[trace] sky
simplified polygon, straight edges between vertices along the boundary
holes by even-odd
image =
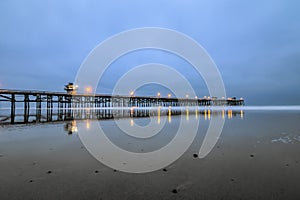
[[[213,1],[197,0],[163,0],[91,1],[83,0],[73,1],[69,0],[63,1],[58,0],[46,1],[30,0],[26,1],[4,0],[0,2],[0,88],[61,91],[66,83],[74,81],[78,70],[80,66],[91,50],[104,40],[111,36],[130,29],[146,27],[158,27],[171,29],[184,33],[195,40],[204,47],[216,64],[222,76],[228,96],[244,97],[247,105],[300,105],[300,15],[299,11],[300,2],[296,0],[255,0],[251,1],[229,0],[217,0]],[[138,65],[151,62],[163,63],[172,66],[186,77],[196,89],[197,95],[202,96],[208,95],[206,87],[200,75],[195,72],[191,66],[180,58],[169,53],[155,50],[146,50],[131,53],[122,57],[112,64],[99,84],[98,92],[110,93],[113,86],[126,70]],[[143,92],[148,95],[157,90],[156,86],[146,86]]]

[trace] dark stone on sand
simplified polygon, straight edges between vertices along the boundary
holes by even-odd
[[[97,170],[95,170],[95,173],[99,173],[99,171]]]
[[[255,156],[252,154],[249,156],[253,158]]]
[[[231,178],[231,181],[234,182],[236,180],[233,178]]]
[[[177,189],[173,189],[172,192],[172,193],[177,194],[178,192],[178,190]]]
[[[112,171],[117,172],[117,170],[115,169]]]
[[[34,181],[33,180],[29,180],[30,183]]]
[[[168,170],[165,168],[162,170],[166,172]]]
[[[196,158],[198,157],[198,154],[193,154],[193,157]]]
[[[52,172],[50,169],[48,172],[47,170],[47,174],[51,174]]]
[[[290,164],[286,164],[287,168],[289,165]]]

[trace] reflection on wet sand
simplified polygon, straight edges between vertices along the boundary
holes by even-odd
[[[141,108],[132,107],[128,109],[70,109],[56,110],[52,109],[51,112],[49,110],[45,110],[45,113],[41,112],[36,112],[36,114],[34,109],[32,114],[26,114],[26,116],[23,114],[15,114],[14,116],[1,114],[0,119],[0,125],[22,124],[39,123],[46,123],[62,121],[83,120],[99,120],[112,119],[127,118],[146,117],[150,117],[157,116],[157,123],[160,124],[161,122],[161,116],[168,116],[168,122],[171,123],[173,115],[185,115],[185,119],[188,121],[192,117],[201,120],[201,115],[204,116],[204,120],[211,120],[212,117],[221,115],[224,120],[226,114],[228,119],[232,119],[233,116],[238,116],[243,119],[244,115],[244,111],[228,110],[223,109],[215,110],[209,107],[208,108],[204,107],[192,108],[194,107],[176,108],[169,107],[145,108],[141,109]],[[130,123],[134,123],[131,120]]]

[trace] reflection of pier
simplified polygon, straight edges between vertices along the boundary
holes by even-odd
[[[31,104],[36,104],[32,107],[36,108],[37,116],[41,116],[42,108],[47,108],[47,115],[52,116],[52,112],[54,107],[58,108],[58,110],[63,110],[73,108],[98,108],[143,107],[159,107],[157,106],[166,107],[201,106],[227,105],[231,106],[240,105],[244,105],[244,99],[228,98],[229,99],[206,98],[174,98],[168,97],[168,98],[159,96],[157,97],[148,97],[126,96],[116,96],[95,94],[78,94],[53,92],[39,91],[28,91],[6,90],[0,90],[0,102],[5,102],[9,103],[11,116],[16,116],[16,104],[21,103],[24,110],[24,116],[28,117],[30,116],[29,112]]]
[[[202,108],[198,107],[194,108],[193,107],[178,109],[158,107],[156,108],[149,109],[147,108],[136,108],[114,109],[109,108],[105,109],[50,109],[44,109],[40,111],[34,110],[30,111],[36,111],[31,114],[27,113],[10,115],[0,114],[0,125],[17,124],[44,123],[79,120],[94,120],[117,119],[125,118],[146,117],[156,116],[159,118],[162,116],[168,116],[169,120],[174,115],[186,115],[187,120],[188,117],[194,115],[197,120],[202,115],[204,120],[210,120],[212,117],[221,115],[223,119],[230,119],[234,116],[239,116],[243,119],[243,110],[238,111],[232,110],[212,110],[208,107],[204,107]]]

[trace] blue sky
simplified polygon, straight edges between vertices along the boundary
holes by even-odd
[[[267,0],[241,1],[237,0],[217,1],[206,1],[196,0],[192,1],[164,0],[92,1],[35,1],[31,0],[25,1],[4,0],[0,2],[0,88],[50,90],[61,91],[66,83],[74,80],[80,65],[91,50],[98,44],[110,36],[129,29],[144,27],[161,27],[177,30],[193,38],[206,49],[217,65],[223,78],[228,96],[244,96],[248,104],[255,105],[266,104],[275,105],[300,104],[300,15],[298,11],[300,7],[300,3],[295,0]],[[191,82],[198,89],[197,93],[201,96],[207,95],[205,85],[199,76],[194,73],[193,69],[181,60],[163,52],[151,51],[133,53],[126,58],[121,58],[112,65],[104,79],[105,84],[100,83],[99,90],[103,92],[109,92],[115,80],[130,67],[149,62],[160,62],[176,66]],[[128,66],[122,70],[118,70],[120,65]]]

